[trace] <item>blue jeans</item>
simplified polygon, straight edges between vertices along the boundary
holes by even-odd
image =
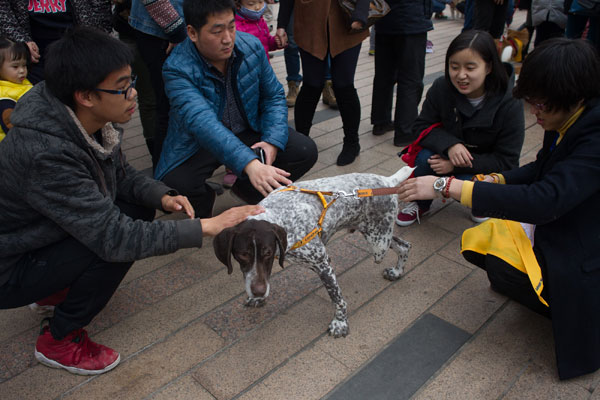
[[[332,80],[331,73],[331,57],[329,53],[328,52],[326,62],[327,60],[325,71],[325,80]]]
[[[506,14],[506,24],[508,25],[512,24],[514,12],[515,12],[514,7],[514,1],[512,0],[508,0],[508,2]]]
[[[375,25],[372,25],[370,29],[370,34],[369,43],[370,45],[369,50],[375,50],[375,40],[376,30]]]
[[[465,3],[465,18],[464,25],[462,31],[464,31],[469,30],[473,28],[473,14],[474,0],[466,0]]]
[[[290,17],[290,21],[286,29],[286,33],[288,37],[288,46],[284,50],[284,58],[286,69],[287,76],[286,79],[288,81],[301,82],[303,79],[300,73],[300,56],[297,44],[295,43],[293,35],[294,26],[293,21],[293,12]]]
[[[436,0],[432,0],[432,12],[435,13],[439,13],[444,11],[446,6],[446,3],[442,1]]]
[[[414,172],[414,177],[430,175],[441,176],[443,175],[437,175],[432,169],[427,161],[428,159],[436,153],[428,149],[423,148],[418,154],[415,161],[415,166],[417,167]],[[432,200],[420,200],[416,202],[421,210],[427,210],[431,207]],[[461,180],[471,180],[474,175],[466,174],[458,174],[454,177]]]
[[[570,14],[568,16],[565,34],[566,38],[572,39],[581,38],[583,32],[588,21],[589,21],[589,28],[587,36],[587,40],[591,43],[598,48],[599,43],[598,42],[598,25],[599,18],[580,15]]]

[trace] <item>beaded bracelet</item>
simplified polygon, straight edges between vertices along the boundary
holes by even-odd
[[[451,183],[454,178],[455,180],[455,176],[450,176],[447,181],[443,192],[442,195],[445,199],[451,198],[449,192]]]

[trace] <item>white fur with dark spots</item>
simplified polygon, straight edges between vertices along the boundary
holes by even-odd
[[[231,255],[238,261],[246,279],[246,289],[251,288],[257,279],[264,279],[260,286],[269,288],[269,279],[275,254],[278,250],[278,242],[287,249],[280,257],[280,264],[285,259],[307,265],[318,274],[336,308],[334,317],[329,326],[329,334],[337,338],[348,335],[347,305],[343,297],[325,247],[330,238],[337,232],[343,229],[359,230],[370,245],[376,263],[380,263],[390,247],[398,254],[397,265],[385,269],[383,274],[386,279],[395,280],[401,277],[411,244],[393,235],[398,208],[397,195],[389,195],[360,198],[341,197],[328,209],[322,225],[323,230],[320,237],[316,237],[302,247],[289,251],[292,245],[303,238],[316,227],[323,208],[321,201],[317,195],[293,191],[280,192],[276,190],[259,203],[266,209],[265,213],[252,217],[235,227],[224,230],[214,241],[216,255],[231,270]],[[294,183],[296,187],[311,190],[352,193],[355,189],[369,189],[396,186],[410,176],[413,168],[405,167],[389,177],[372,174],[357,173]],[[247,290],[249,297],[245,304],[254,306],[262,304],[269,293],[254,297],[251,290]],[[246,257],[246,252],[251,252],[254,246],[254,254]]]

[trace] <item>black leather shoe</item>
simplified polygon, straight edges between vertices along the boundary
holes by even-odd
[[[344,144],[341,153],[339,154],[336,162],[338,166],[342,166],[350,164],[353,162],[360,152],[360,145],[357,143],[353,144]]]
[[[372,134],[376,136],[380,136],[390,131],[394,130],[394,126],[393,123],[386,123],[384,124],[376,124],[374,125],[372,130]]]

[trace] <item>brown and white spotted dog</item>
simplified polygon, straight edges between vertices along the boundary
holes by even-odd
[[[275,257],[279,256],[279,264],[283,267],[284,259],[305,264],[318,274],[336,308],[335,315],[329,326],[329,334],[335,337],[342,337],[348,334],[347,306],[340,289],[325,246],[329,239],[341,229],[359,230],[371,246],[376,264],[380,263],[390,247],[398,254],[397,265],[384,269],[383,276],[390,281],[401,277],[411,244],[393,235],[396,217],[398,213],[398,200],[396,195],[389,195],[359,198],[352,196],[338,198],[327,211],[322,226],[322,234],[311,240],[305,245],[294,250],[290,250],[293,244],[301,240],[316,227],[324,206],[317,195],[293,191],[276,190],[260,202],[267,212],[250,218],[234,227],[223,230],[213,241],[215,253],[218,259],[228,267],[228,273],[233,273],[232,256],[239,263],[244,276],[247,296],[246,306],[262,306],[270,290],[269,279]],[[369,189],[396,186],[410,176],[414,169],[406,166],[390,177],[371,174],[357,173],[294,183],[296,187],[311,190],[351,193],[356,189]]]

